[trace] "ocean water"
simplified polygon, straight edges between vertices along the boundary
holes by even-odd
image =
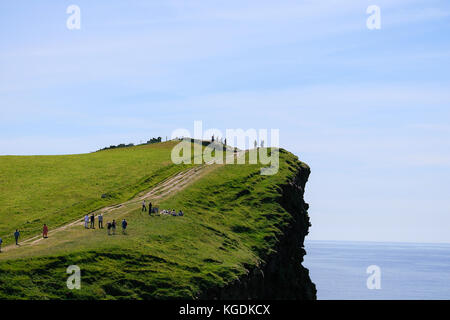
[[[316,285],[318,299],[363,299],[425,299],[450,299],[450,244],[398,243],[368,242],[320,241],[305,241],[305,247],[306,253],[303,265],[310,270],[310,277]],[[371,275],[366,272],[370,265],[378,265],[380,272],[380,289],[368,289],[367,280]]]

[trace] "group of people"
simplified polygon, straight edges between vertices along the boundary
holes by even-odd
[[[84,227],[87,229],[95,229],[95,216],[93,212],[90,216],[87,213],[84,218]],[[112,222],[108,221],[106,225],[108,231],[108,235],[115,235],[117,224],[113,218]],[[160,214],[175,216],[183,216],[184,214],[182,210],[177,213],[174,209],[170,210],[163,209]],[[103,230],[103,217],[102,213],[97,215],[98,224],[98,228]],[[48,238],[48,234],[49,230],[48,226],[44,223],[42,232],[43,238]],[[122,229],[122,233],[126,235],[126,230],[128,223],[124,218],[121,223]],[[150,215],[153,212],[158,212],[159,209],[153,207],[150,201],[148,205],[148,211]],[[20,232],[17,228],[14,234],[16,245],[19,245]],[[142,211],[147,211],[147,206],[145,200],[143,200],[142,207]],[[1,253],[2,240],[0,237],[0,251]]]
[[[108,235],[115,235],[116,227],[116,222],[113,218],[112,222],[107,222],[107,225]],[[128,223],[125,218],[124,220],[123,218],[121,225],[122,223],[122,233],[125,234],[126,234],[126,230]]]
[[[178,216],[183,216],[184,214],[182,210],[181,210],[177,213],[174,209],[170,210],[169,208],[169,210],[163,209],[161,212],[161,214],[167,215]]]
[[[147,210],[146,202],[147,201],[143,200],[141,212],[146,212]],[[149,216],[153,211],[153,207],[151,202],[149,202],[148,207]]]
[[[84,218],[84,225],[86,229],[92,228],[90,229],[95,229],[95,216],[93,212],[90,217],[87,213]],[[98,221],[98,225],[99,229],[103,229],[103,215],[100,213],[97,217]]]
[[[184,214],[182,210],[181,210],[177,213],[174,209],[170,210],[163,209],[161,212],[161,214],[167,215],[178,216],[183,216]],[[155,213],[159,213],[159,208],[153,207],[152,203],[150,202],[149,201],[148,208],[149,215],[154,212]],[[144,201],[143,199],[141,212],[145,212],[147,211],[147,207],[145,199]]]
[[[86,229],[95,229],[95,216],[93,212],[90,217],[88,214],[85,215],[84,220],[84,225]],[[117,224],[116,222],[113,218],[112,222],[107,222],[106,226],[108,231],[108,235],[115,235]],[[103,216],[101,212],[97,217],[99,229],[103,229]],[[124,218],[121,223],[122,229],[122,233],[125,234],[128,223]]]

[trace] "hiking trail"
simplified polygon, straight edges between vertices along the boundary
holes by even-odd
[[[190,183],[202,176],[202,174],[207,172],[206,168],[213,164],[212,161],[199,165],[178,173],[164,180],[151,189],[147,191],[140,192],[136,197],[122,203],[105,207],[88,213],[97,216],[100,212],[104,216],[112,213],[116,210],[132,204],[137,204],[144,200],[154,201],[165,197],[170,194],[181,190]],[[19,245],[11,244],[2,248],[2,253],[5,252],[27,246],[33,246],[38,244],[44,239],[41,234],[31,237],[19,242]],[[48,233],[49,236],[75,226],[82,226],[84,223],[84,215],[76,220],[51,230]],[[242,151],[232,155],[232,157],[239,157],[244,153]],[[127,211],[124,214],[137,208],[133,206]]]

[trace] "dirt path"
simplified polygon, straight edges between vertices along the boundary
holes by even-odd
[[[147,192],[142,192],[132,199],[122,203],[102,208],[93,212],[96,217],[101,212],[104,216],[111,214],[116,210],[132,204],[139,204],[144,200],[148,200],[153,201],[164,198],[170,194],[181,190],[189,184],[202,176],[202,174],[207,172],[207,169],[211,163],[206,163],[178,173],[173,176],[166,179]],[[43,239],[42,235],[40,234],[22,241],[21,241],[19,246],[13,244],[2,248],[2,252],[5,252],[27,246],[33,246],[39,244]],[[50,236],[74,226],[82,226],[84,222],[84,216],[74,221],[49,231]],[[232,157],[239,157],[242,153],[238,153]],[[136,209],[132,206],[132,210]]]
[[[93,212],[97,216],[100,212],[105,216],[112,213],[114,211],[128,205],[135,204],[139,204],[144,200],[148,200],[152,201],[160,199],[171,193],[181,189],[200,176],[202,172],[207,168],[206,164],[201,166],[192,168],[170,177],[157,185],[149,191],[140,194],[136,197],[128,201],[118,204],[102,208]],[[39,243],[43,238],[41,234],[40,234],[22,241],[20,241],[19,247],[14,244],[2,248],[2,252],[6,252],[10,250],[17,249],[26,246],[35,245]],[[67,229],[74,226],[82,226],[84,223],[84,216],[76,220],[52,230],[49,231],[49,236]]]

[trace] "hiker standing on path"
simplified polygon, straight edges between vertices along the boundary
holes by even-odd
[[[95,217],[93,213],[90,218],[90,228],[95,229]]]
[[[103,216],[101,212],[98,216],[98,221],[99,229],[103,229]]]
[[[153,203],[149,202],[149,209],[148,210],[150,216],[152,212],[152,204]]]
[[[88,229],[89,217],[87,213],[84,218],[85,226],[86,229]]]
[[[46,224],[44,224],[43,229],[43,238],[48,238],[48,228]]]
[[[111,226],[112,230],[112,234],[115,235],[116,225],[115,219],[114,221],[113,219]]]
[[[126,228],[128,224],[126,220],[124,219],[123,218],[122,225],[122,233],[125,234],[126,232]]]
[[[143,200],[141,213],[143,210],[144,212],[147,211],[146,206],[146,202],[147,201]]]
[[[16,245],[20,245],[18,243],[19,236],[20,238],[20,233],[18,229],[17,228],[14,234]]]

